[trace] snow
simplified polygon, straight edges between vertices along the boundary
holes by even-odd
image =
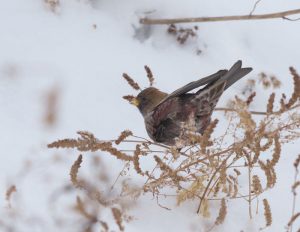
[[[276,75],[283,83],[283,88],[279,91],[292,92],[292,82],[288,70],[288,66],[293,66],[300,71],[299,28],[299,20],[295,22],[279,19],[256,21],[222,22],[198,24],[198,37],[181,47],[166,31],[167,26],[151,26],[148,37],[141,41],[135,38],[135,28],[139,28],[138,18],[146,11],[153,11],[150,17],[165,18],[234,15],[248,14],[256,1],[221,0],[153,1],[129,0],[125,1],[85,0],[61,0],[57,12],[52,12],[43,0],[29,0],[25,1],[11,0],[0,2],[0,83],[1,133],[0,193],[4,193],[0,199],[2,219],[8,210],[4,192],[12,184],[16,184],[18,191],[12,199],[12,205],[31,218],[37,217],[42,218],[44,224],[32,226],[20,221],[15,223],[18,231],[52,231],[58,228],[53,224],[48,208],[48,196],[56,189],[69,181],[69,168],[77,157],[77,153],[63,150],[55,151],[46,148],[46,144],[60,138],[75,137],[78,130],[86,130],[95,134],[98,138],[109,139],[117,137],[122,130],[129,128],[136,134],[147,137],[142,118],[137,110],[122,99],[123,95],[134,93],[122,78],[122,73],[126,72],[144,87],[148,85],[143,65],[150,66],[156,78],[156,86],[165,91],[169,92],[189,82],[212,73],[220,69],[229,68],[237,59],[242,59],[245,66],[251,66],[254,70],[248,78],[256,78],[260,71]],[[125,226],[127,231],[201,231],[210,222],[194,214],[197,204],[190,202],[183,206],[167,205],[173,209],[168,211],[157,206],[156,201],[149,196],[145,196],[131,212],[136,219]],[[299,151],[297,144],[289,144],[284,147],[283,155],[277,168],[279,174],[277,186],[266,194],[269,200],[273,213],[273,225],[264,231],[283,231],[291,215],[292,197],[290,189],[293,179],[294,171],[291,166]],[[256,231],[264,225],[263,210],[249,222],[247,211],[247,203],[231,202],[229,213],[224,225],[215,228],[215,231]],[[45,109],[45,93],[57,86],[59,90],[58,121],[51,129],[42,122]],[[262,0],[256,10],[256,14],[296,9],[300,7],[299,1],[283,0],[274,1]],[[234,94],[239,93],[246,82],[245,78],[228,90],[218,104],[223,106]],[[114,178],[123,165],[112,158],[101,154],[111,168],[111,174]],[[253,107],[257,110],[263,109],[269,92],[262,89],[257,95],[264,100],[256,102]],[[57,163],[51,161],[55,154],[64,159]],[[25,161],[31,164],[29,172],[24,165]],[[194,51],[198,48],[203,52],[199,55]],[[65,202],[75,200],[66,198]]]

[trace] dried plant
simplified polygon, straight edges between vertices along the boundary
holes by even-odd
[[[60,4],[60,0],[44,0],[46,5],[47,5],[52,12],[56,12]]]
[[[97,221],[97,217],[94,216],[96,215],[91,214],[88,212],[84,203],[78,195],[76,199],[76,203],[75,210],[76,210],[84,217],[92,222],[96,222]]]
[[[79,186],[80,184],[80,183],[77,177],[80,166],[82,162],[82,155],[79,155],[77,159],[72,166],[70,172],[71,181],[74,186]]]
[[[123,220],[125,219],[130,220],[130,217],[126,214],[122,200],[118,196],[114,196],[110,190],[108,195],[105,194],[105,191],[100,191],[94,181],[90,181],[87,179],[82,178],[84,177],[79,178],[79,171],[83,161],[82,155],[79,155],[71,167],[70,173],[71,181],[74,187],[81,190],[85,193],[85,198],[83,199],[77,195],[74,210],[85,219],[85,231],[93,231],[92,229],[96,224],[100,224],[102,228],[101,232],[102,231],[109,231],[109,224],[102,220],[99,215],[99,211],[110,210],[118,228],[122,231],[124,231]],[[99,160],[95,160],[97,167],[99,164]]]
[[[47,92],[45,102],[45,109],[46,109],[44,117],[44,123],[48,126],[53,126],[57,120],[58,108],[58,103],[60,92],[58,87],[56,86],[54,86]]]
[[[286,227],[286,231],[288,232],[292,232],[293,230],[293,225],[297,218],[298,219],[300,215],[300,212],[295,213],[296,209],[297,192],[297,188],[300,186],[300,182],[298,179],[299,169],[300,157],[300,153],[297,158],[294,162],[295,173],[294,178],[294,182],[291,188],[293,196],[292,210],[291,217]]]
[[[272,223],[272,216],[270,206],[267,200],[268,199],[263,199],[264,210],[264,214],[266,223],[265,227],[267,227],[271,225]]]
[[[17,192],[17,189],[15,185],[12,185],[7,189],[6,194],[6,200],[8,203],[9,208],[11,207],[11,203],[10,200],[13,193]]]
[[[113,208],[111,209],[116,223],[118,226],[120,230],[120,231],[124,231],[124,228],[122,224],[123,219],[122,221],[122,215],[121,211],[117,208]]]
[[[141,90],[141,89],[137,82],[134,81],[128,74],[124,73],[123,72],[123,77],[132,88],[136,90]]]
[[[136,98],[132,95],[125,95],[127,96],[123,96],[123,99],[127,100],[128,102],[132,102],[133,98],[134,99]]]
[[[193,37],[197,38],[197,34],[198,26],[195,26],[191,28],[176,28],[178,27],[174,24],[172,24],[168,27],[167,31],[169,34],[175,36],[176,40],[181,44],[185,44],[186,43],[188,39]]]
[[[230,108],[218,108],[226,113],[228,125],[216,134],[215,130],[219,124],[219,120],[213,120],[202,135],[194,132],[192,126],[189,133],[184,133],[178,138],[179,150],[177,146],[170,147],[135,135],[129,130],[123,131],[117,140],[99,140],[91,132],[78,132],[80,138],[59,140],[48,145],[49,148],[74,148],[81,152],[90,152],[101,151],[106,152],[124,162],[124,167],[114,184],[122,179],[123,187],[121,191],[121,196],[131,196],[135,199],[143,193],[151,193],[157,200],[159,207],[168,208],[160,204],[160,199],[167,197],[176,197],[177,204],[182,204],[187,201],[196,201],[198,205],[196,212],[206,217],[211,215],[211,200],[219,201],[221,205],[214,227],[224,222],[228,209],[225,202],[242,199],[247,201],[249,217],[252,217],[253,200],[259,199],[263,193],[276,186],[277,176],[276,167],[283,151],[283,144],[300,139],[300,121],[299,106],[300,87],[299,76],[294,69],[290,69],[294,80],[294,92],[288,101],[284,100],[275,101],[275,94],[271,94],[266,102],[265,112],[249,111],[249,104],[255,104],[255,93],[254,89],[245,100],[236,97],[231,103]],[[129,171],[134,172],[144,179],[144,184],[134,187],[125,181]],[[271,207],[265,198],[263,202],[266,226],[272,225]],[[106,198],[106,206],[116,211],[113,213],[120,230],[124,227],[117,211],[118,207],[112,206]],[[119,147],[128,143],[134,145],[134,149],[123,150]],[[141,165],[141,157],[149,164],[153,163],[152,167]],[[270,82],[271,88],[277,88],[277,81]],[[300,157],[293,164],[298,168]],[[294,190],[300,185],[295,180]],[[78,172],[78,168],[74,168],[74,173]],[[190,144],[187,146],[180,146],[183,144]],[[76,163],[75,167],[80,167]]]
[[[276,76],[272,75],[267,75],[266,73],[262,72],[259,75],[259,80],[262,84],[264,87],[265,88],[271,88],[269,87],[275,88],[279,88],[281,86],[281,82],[280,81]]]
[[[226,21],[247,20],[261,20],[278,18],[291,21],[297,21],[298,19],[293,20],[288,17],[288,16],[298,14],[300,14],[300,9],[295,9],[287,11],[283,11],[279,12],[265,14],[253,15],[253,10],[255,10],[255,5],[252,10],[250,14],[242,15],[221,16],[211,17],[199,17],[189,18],[189,17],[169,19],[161,19],[149,18],[145,17],[140,19],[140,23],[145,25],[166,24],[168,24],[166,25],[178,23],[176,24],[183,23],[200,23],[211,22]]]
[[[242,94],[245,95],[252,94],[254,91],[256,84],[256,80],[254,79],[247,79],[246,83],[242,91]]]
[[[225,217],[227,213],[227,209],[225,200],[224,197],[221,201],[221,206],[220,208],[218,217],[216,218],[215,225],[219,225],[223,223],[225,219]]]
[[[128,74],[124,73],[123,72],[123,77],[132,88],[136,90],[141,90],[141,89],[138,83],[133,80]],[[149,82],[149,86],[153,86],[155,80],[152,72],[149,66],[145,65],[144,68],[146,72],[147,77]],[[130,102],[136,98],[132,95],[125,95],[127,96],[123,96],[123,100],[124,99]]]
[[[144,67],[147,74],[147,75],[149,82],[150,86],[153,86],[154,82],[154,79],[153,74],[151,70],[148,66],[145,65]]]
[[[119,145],[117,144],[119,144],[128,137],[134,134],[129,130],[124,130],[126,131],[123,131],[115,142],[115,144]]]

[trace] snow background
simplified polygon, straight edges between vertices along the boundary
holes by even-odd
[[[123,95],[134,93],[121,76],[125,71],[144,87],[148,85],[143,66],[150,66],[156,78],[156,86],[165,91],[169,92],[189,82],[212,73],[220,69],[229,68],[237,59],[242,59],[245,66],[251,66],[254,70],[248,78],[255,78],[260,71],[276,75],[283,83],[282,91],[288,93],[292,91],[292,80],[288,71],[288,66],[294,66],[299,72],[300,42],[299,21],[293,22],[281,19],[253,21],[204,23],[199,25],[197,40],[181,46],[166,32],[167,26],[152,26],[150,37],[142,42],[133,37],[135,32],[133,25],[138,28],[138,17],[146,11],[155,11],[152,16],[164,18],[231,15],[248,14],[256,1],[220,0],[205,1],[201,0],[173,1],[143,0],[111,1],[97,0],[84,1],[72,0],[61,0],[58,11],[54,14],[42,0],[12,0],[0,2],[0,107],[1,150],[0,175],[0,200],[2,219],[9,209],[5,200],[5,190],[12,184],[16,184],[18,191],[12,199],[12,206],[18,208],[21,214],[31,215],[27,228],[22,222],[14,221],[18,231],[52,231],[56,228],[52,221],[47,208],[48,195],[58,186],[69,181],[69,168],[79,153],[74,152],[58,151],[65,160],[57,165],[53,162],[49,162],[55,152],[46,148],[46,144],[60,138],[75,137],[78,130],[87,130],[92,132],[99,138],[108,139],[117,137],[122,130],[129,128],[136,134],[146,137],[143,120],[138,111],[122,99]],[[145,199],[130,213],[137,219],[125,226],[126,231],[200,231],[206,221],[195,215],[197,204],[190,203],[178,208],[171,204],[173,211],[167,211],[157,206],[151,196]],[[266,194],[270,202],[273,214],[273,226],[264,231],[283,231],[291,215],[292,197],[290,190],[294,174],[292,163],[299,152],[297,144],[290,144],[284,147],[282,158],[277,166],[278,176],[277,186]],[[262,212],[251,221],[248,220],[247,203],[237,202],[231,205],[225,224],[214,231],[258,231],[264,224]],[[54,128],[49,128],[42,122],[45,109],[45,93],[56,86],[60,89],[59,100],[58,121]],[[263,0],[256,9],[255,14],[274,12],[300,8],[300,2],[288,0]],[[219,102],[219,106],[223,105],[235,94],[239,93],[246,82],[246,77],[227,91]],[[252,107],[257,110],[264,109],[266,100],[270,91],[261,89],[256,102]],[[122,164],[108,157],[108,169],[116,172],[111,175],[116,176]],[[30,173],[24,172],[24,162],[30,163]],[[43,225],[33,223],[35,217],[43,218]],[[195,55],[195,47],[203,50],[200,55]],[[23,203],[14,205],[14,201]],[[70,224],[70,232],[74,230]]]

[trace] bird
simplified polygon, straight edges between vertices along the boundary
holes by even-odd
[[[253,70],[250,67],[242,68],[242,61],[238,60],[229,70],[221,70],[211,75],[189,83],[169,94],[161,91],[153,86],[144,89],[135,97],[129,102],[138,108],[144,119],[146,130],[150,138],[155,142],[171,146],[176,145],[176,138],[179,138],[183,130],[187,130],[186,125],[192,125],[196,133],[202,134],[210,123],[212,114],[217,103],[223,92],[240,79]],[[202,87],[195,92],[189,92],[200,87]]]

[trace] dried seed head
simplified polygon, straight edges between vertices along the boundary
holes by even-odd
[[[221,201],[221,206],[219,212],[219,214],[215,222],[215,225],[219,225],[223,223],[225,219],[227,212],[227,208],[225,199],[223,198]]]
[[[290,108],[291,107],[296,103],[300,96],[300,77],[299,75],[293,67],[290,67],[290,71],[293,77],[294,85],[294,90],[292,95],[288,102],[285,106],[286,108]]]
[[[148,66],[145,65],[144,67],[146,71],[150,86],[153,86],[154,82],[154,79],[153,74],[151,70]]]
[[[141,152],[141,148],[140,150],[141,145],[139,143],[138,145],[137,143],[136,148],[134,152],[133,161],[134,167],[137,173],[143,175],[144,175],[144,174],[141,169],[140,167],[139,158],[139,157],[142,153]]]
[[[264,214],[266,223],[266,227],[270,226],[272,223],[272,218],[271,209],[269,204],[267,200],[268,199],[263,199],[264,209]]]
[[[125,95],[127,96],[123,96],[123,99],[127,100],[130,104],[133,100],[134,99],[136,98],[132,95]]]
[[[123,130],[125,131],[122,131],[120,135],[116,141],[114,141],[116,142],[114,143],[118,145],[128,137],[133,135],[132,131],[128,130]]]
[[[70,171],[71,182],[72,182],[74,186],[78,187],[80,185],[77,177],[78,175],[79,168],[81,167],[82,159],[82,155],[80,154],[77,159],[73,164]]]
[[[255,95],[256,97],[256,92],[254,92],[250,95],[249,96],[246,101],[246,104],[249,106],[254,99]]]
[[[128,74],[124,73],[123,72],[123,77],[133,89],[137,90],[141,90],[141,89],[137,82],[134,81]]]
[[[255,174],[252,178],[252,188],[255,194],[257,194],[257,195],[263,192],[263,190],[259,177],[256,175]]]
[[[275,97],[275,93],[272,93],[269,97],[267,107],[267,113],[269,114],[273,113],[274,103]]]
[[[118,226],[120,230],[120,231],[124,231],[124,226],[122,224],[123,219],[122,218],[122,212],[117,208],[111,208],[113,215],[114,218],[116,223]]]

